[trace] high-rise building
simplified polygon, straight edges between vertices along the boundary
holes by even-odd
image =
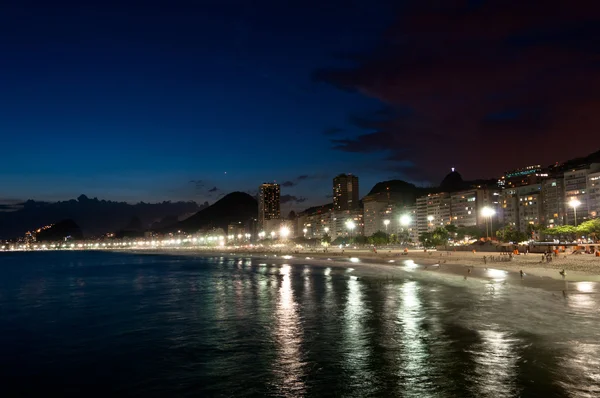
[[[566,224],[575,225],[575,218],[576,210],[579,210],[579,217],[577,217],[578,224],[588,218],[587,184],[587,177],[591,170],[587,167],[583,168],[569,170],[564,173],[564,186],[565,202]],[[580,204],[579,208],[575,209],[569,204],[576,199]]]
[[[452,221],[450,193],[436,193],[417,198],[416,211],[417,217],[416,222],[416,226],[419,234],[432,231],[438,227],[450,224]]]
[[[340,174],[333,179],[333,202],[335,211],[344,210],[355,210],[359,208],[359,192],[358,177],[350,174]]]
[[[595,218],[600,216],[600,172],[588,174],[587,184],[588,202],[588,211],[590,218]]]
[[[564,181],[562,177],[555,177],[544,180],[542,184],[543,219],[542,222],[545,227],[549,228],[564,225],[566,216],[565,211]]]
[[[281,218],[280,209],[280,185],[275,183],[264,183],[259,188],[259,216],[258,214],[259,229],[264,229],[265,225],[268,220],[278,220]]]
[[[480,227],[486,224],[488,221],[481,211],[486,207],[489,207],[495,211],[497,211],[499,203],[500,193],[497,189],[477,188],[473,189],[457,192],[451,194],[451,210],[452,224],[462,227],[470,227],[475,226]]]

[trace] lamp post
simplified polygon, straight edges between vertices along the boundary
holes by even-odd
[[[329,230],[329,227],[324,227],[324,230],[325,234],[328,234]]]
[[[434,216],[433,215],[429,215],[428,217],[427,215],[428,225],[428,230],[430,226],[434,226],[433,225]]]
[[[271,234],[271,239],[274,239],[276,234],[274,231],[271,231],[270,236]]]
[[[494,209],[486,206],[482,209],[481,213],[486,219],[486,238],[489,238],[488,227],[488,220],[489,218],[490,225],[490,229],[493,235],[492,217],[496,213]]]
[[[280,235],[284,240],[289,236],[290,232],[290,231],[288,227],[283,226],[280,230]]]
[[[569,205],[573,208],[574,214],[574,226],[578,226],[577,225],[576,211],[577,207],[581,205],[581,203],[578,199],[574,197],[569,201]]]
[[[352,234],[354,227],[355,229],[355,224],[352,220],[348,220],[347,222],[346,220],[346,226],[350,231],[350,235],[352,241],[353,236]]]
[[[407,214],[405,214],[401,216],[399,222],[400,220],[400,224],[402,227],[402,232],[410,225],[411,221],[412,221],[410,216]],[[410,240],[410,236],[408,239]],[[403,242],[398,242],[401,243]]]
[[[307,228],[304,228],[303,230],[304,238],[306,238],[306,235],[308,231]]]
[[[386,235],[388,231],[388,225],[390,224],[390,220],[389,219],[385,219],[384,221],[383,219],[383,222],[385,226],[386,230]]]

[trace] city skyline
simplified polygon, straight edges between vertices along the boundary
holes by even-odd
[[[590,22],[593,14],[548,1],[542,14],[535,8],[490,1],[448,6],[442,10],[449,18],[440,20],[438,10],[413,1],[395,5],[388,1],[356,2],[351,5],[337,0],[325,7],[310,2],[291,9],[268,0],[245,7],[235,2],[208,2],[201,5],[146,5],[143,9],[116,3],[57,6],[43,2],[3,4],[0,19],[9,40],[0,44],[4,56],[1,130],[5,132],[3,145],[11,149],[0,160],[0,204],[10,204],[29,199],[55,201],[75,198],[82,194],[103,199],[132,202],[174,200],[215,201],[225,193],[237,190],[255,194],[260,181],[277,181],[293,208],[323,204],[332,193],[325,182],[341,172],[360,174],[363,188],[384,180],[401,179],[421,185],[436,185],[451,167],[457,167],[466,179],[495,177],[508,168],[536,164],[547,165],[590,152],[575,144],[557,145],[566,137],[577,136],[580,142],[590,142],[600,125],[591,103],[597,100],[599,73],[586,38],[597,36],[598,26]],[[432,23],[453,34],[427,37],[420,32],[431,31]],[[504,17],[522,14],[519,23],[505,24]],[[481,35],[477,27],[484,23],[493,29]],[[425,58],[443,61],[428,69]],[[413,54],[399,60],[397,54]]]

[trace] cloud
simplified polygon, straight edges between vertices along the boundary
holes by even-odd
[[[302,181],[307,180],[311,178],[317,178],[312,176],[306,175],[301,175],[291,180],[285,181],[279,185],[283,187],[293,187],[297,185]]]
[[[215,185],[214,187],[208,190],[209,193],[213,193],[219,190]]]
[[[281,204],[294,203],[298,204],[301,203],[305,202],[307,199],[303,197],[299,197],[291,195],[281,195],[280,200]]]
[[[381,100],[388,108],[365,117],[351,117],[351,124],[364,130],[362,134],[331,137],[333,148],[345,152],[379,154],[383,160],[415,174],[438,176],[453,165],[468,175],[496,175],[508,169],[534,163],[548,164],[586,154],[581,145],[565,144],[565,137],[576,136],[579,142],[591,142],[600,128],[600,64],[594,43],[600,41],[600,25],[597,2],[583,1],[573,4],[557,0],[543,2],[506,0],[432,2],[420,0],[409,2],[375,48],[359,57],[355,67],[317,70],[314,79]]]
[[[194,185],[195,189],[198,190],[202,189],[203,188],[205,184],[203,180],[190,180],[189,183]]]

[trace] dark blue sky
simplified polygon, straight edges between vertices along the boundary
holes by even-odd
[[[242,1],[213,1],[145,3],[105,2],[63,5],[47,2],[15,2],[1,7],[2,65],[0,102],[3,155],[0,159],[1,199],[66,199],[82,193],[101,198],[132,201],[176,199],[213,200],[220,194],[235,190],[255,190],[262,181],[293,181],[303,175],[296,186],[285,188],[283,194],[309,198],[307,203],[328,202],[332,177],[339,172],[353,172],[363,177],[365,190],[382,177],[369,164],[370,154],[360,156],[333,150],[325,129],[343,127],[350,114],[379,108],[378,101],[358,94],[341,91],[328,84],[312,81],[313,70],[326,66],[345,65],[351,52],[368,49],[391,21],[387,3],[334,1],[324,6],[320,2]]]
[[[254,191],[262,181],[283,182],[286,206],[302,207],[327,202],[333,176],[343,171],[359,175],[363,195],[378,181],[398,177],[419,183],[438,182],[453,165],[467,178],[496,176],[506,170],[534,163],[549,164],[598,150],[597,133],[600,129],[600,67],[597,44],[600,39],[600,14],[597,2],[582,0],[580,7],[558,0],[537,1],[519,0],[437,1],[342,0],[314,1],[244,0],[55,2],[19,0],[0,3],[0,131],[2,151],[0,158],[0,203],[30,198],[45,200],[69,199],[83,193],[91,197],[131,201],[183,200],[212,201],[232,190]]]

